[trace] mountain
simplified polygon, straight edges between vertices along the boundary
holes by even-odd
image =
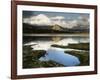
[[[80,32],[78,33],[85,32],[89,32],[89,29],[88,28],[84,28],[83,26],[83,28],[76,26],[78,27],[68,28],[64,28],[61,26],[56,24],[54,25],[32,25],[25,23],[23,23],[23,32],[26,33],[73,33]]]

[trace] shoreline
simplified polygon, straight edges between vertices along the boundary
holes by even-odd
[[[70,34],[65,33],[67,34],[29,34],[25,33],[27,34],[23,34],[23,36],[28,36],[26,37],[31,36],[29,37],[34,36],[60,36],[58,37],[63,36],[70,36],[68,37],[73,36],[80,36],[89,37],[89,34],[87,33],[82,33],[78,34],[80,33]]]

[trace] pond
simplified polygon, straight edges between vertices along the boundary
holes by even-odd
[[[64,51],[59,49],[53,48],[49,48],[51,49],[48,49],[46,54],[44,54],[46,55],[42,57],[38,60],[43,61],[47,61],[51,60],[64,65],[65,66],[72,66],[80,64],[80,62],[78,58],[74,56],[64,53]]]
[[[24,44],[25,45],[32,45],[30,46],[34,49],[32,50],[46,50],[46,54],[38,59],[41,61],[47,61],[51,60],[56,62],[60,64],[63,64],[65,66],[75,66],[80,64],[80,61],[78,57],[68,54],[63,51],[68,50],[73,50],[71,49],[67,49],[66,47],[66,49],[54,47],[50,46],[54,44],[58,45],[67,46],[68,44],[75,43],[89,43],[89,37],[87,36],[81,36],[77,35],[79,36],[32,36],[30,37],[30,41]]]

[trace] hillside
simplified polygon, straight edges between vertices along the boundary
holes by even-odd
[[[77,27],[73,28],[64,28],[56,24],[51,26],[49,25],[32,25],[24,23],[23,24],[23,33],[88,33],[89,31],[89,29],[87,28],[81,28],[79,27],[75,28]]]

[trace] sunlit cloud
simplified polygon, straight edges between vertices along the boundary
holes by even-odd
[[[26,23],[33,25],[55,25],[55,24],[59,25],[64,28],[72,28],[78,26],[85,27],[89,26],[89,19],[86,17],[80,15],[79,17],[76,18],[78,19],[66,20],[64,16],[60,16],[48,17],[47,15],[43,14],[37,14],[39,15],[28,17],[30,18],[25,18],[24,17],[23,22]]]
[[[51,17],[52,20],[59,20],[66,19],[62,16],[54,16],[56,17]]]
[[[24,23],[28,23],[34,25],[34,24],[39,25],[50,25],[51,24],[51,20],[45,15],[44,14],[40,14],[36,16],[32,16],[29,18],[24,19]]]

